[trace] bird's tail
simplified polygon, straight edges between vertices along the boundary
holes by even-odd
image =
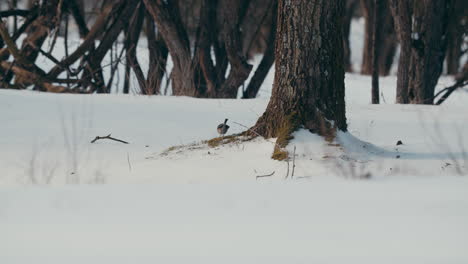
[[[229,119],[225,119],[224,124],[226,124],[228,120]]]

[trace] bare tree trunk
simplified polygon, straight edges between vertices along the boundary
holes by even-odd
[[[389,0],[392,13],[394,19],[398,37],[400,42],[400,55],[398,69],[396,100],[397,103],[404,104],[409,103],[408,88],[410,75],[409,74],[411,54],[411,43],[412,21],[412,15],[413,11],[412,0]]]
[[[86,24],[86,22],[84,14],[83,2],[79,0],[66,0],[65,3],[67,7],[70,11],[73,16],[78,27],[79,33],[81,38],[84,38],[89,32],[89,30]]]
[[[156,36],[156,31],[153,19],[152,19],[151,15],[147,14],[146,27],[147,36],[148,42],[149,55],[150,59],[149,68],[147,76],[147,87],[149,87],[154,94],[161,94],[162,80],[166,70],[166,66],[168,55],[168,50],[164,41],[159,33]]]
[[[372,74],[372,52],[373,40],[374,24],[377,25],[377,44],[376,49],[382,59],[379,59],[380,68],[383,75],[387,75],[391,67],[396,49],[396,39],[393,28],[393,19],[390,10],[388,0],[379,0],[378,11],[380,18],[378,21],[374,21],[375,5],[374,0],[361,0],[361,5],[365,19],[365,34],[363,55],[361,73],[369,75]]]
[[[453,4],[454,6],[451,10],[449,18],[448,33],[448,38],[446,59],[447,65],[447,74],[451,75],[455,75],[458,73],[460,66],[460,58],[462,54],[462,46],[464,37],[464,33],[468,35],[468,23],[465,22],[468,21],[468,2],[464,0],[453,0]]]
[[[273,8],[271,10],[272,14],[273,13],[271,21],[272,27],[270,34],[267,41],[268,45],[266,50],[260,63],[246,89],[243,93],[243,99],[251,98],[255,98],[256,97],[261,86],[269,72],[275,60],[275,44],[274,46],[276,35],[276,29],[277,11],[278,7],[277,0],[273,0],[275,1]]]
[[[350,39],[349,41],[350,34],[351,24],[354,13],[359,4],[359,0],[346,0],[346,10],[344,22],[343,24],[344,28],[343,37],[344,35],[344,55],[345,71],[348,72],[353,72],[353,69],[351,61],[351,56]]]
[[[224,10],[223,17],[223,27],[222,34],[226,50],[227,56],[229,60],[231,68],[228,77],[221,86],[217,94],[220,98],[236,98],[239,86],[248,78],[253,65],[248,64],[245,57],[241,55],[242,49],[240,40],[239,23],[240,23],[241,11],[245,9],[245,5],[249,3],[245,0],[236,1],[228,0],[222,0],[222,10]]]
[[[148,11],[152,16],[157,25],[160,32],[167,46],[174,64],[174,67],[172,73],[172,81],[173,95],[197,96],[198,92],[195,83],[194,65],[192,62],[189,38],[185,30],[182,22],[177,4],[172,1],[165,2],[160,0],[156,1],[147,0],[143,0]]]
[[[39,50],[42,46],[50,31],[54,29],[58,24],[59,17],[57,15],[59,12],[58,8],[59,6],[59,0],[51,0],[43,3],[39,8],[39,15],[27,28],[26,32],[27,36],[23,42],[20,51],[22,57],[28,62],[34,64],[39,54]],[[23,78],[24,74],[15,78],[15,84],[21,87],[26,87],[33,84],[28,78]],[[8,73],[3,79],[4,83],[9,83],[13,77],[13,73]],[[19,65],[27,70],[33,70],[27,65]]]
[[[386,8],[379,8],[380,12],[385,11],[383,15],[380,15],[379,28],[377,32],[378,37],[377,38],[381,43],[380,49],[378,49],[379,57],[379,62],[378,60],[379,68],[379,72],[381,76],[389,76],[394,60],[398,44],[397,39],[393,17],[391,14],[388,0],[379,3],[379,5],[386,5]]]
[[[271,9],[277,6],[277,0],[256,0],[254,1],[249,1],[249,6],[246,14],[243,20],[241,25],[242,35],[242,53],[244,57],[249,57],[253,52],[255,42],[258,38],[259,34],[261,34],[262,27],[266,21],[270,23],[270,18],[272,13]],[[268,45],[272,43],[267,43]]]
[[[142,3],[140,3],[130,21],[127,31],[125,44],[127,57],[127,61],[135,74],[139,85],[141,94],[154,94],[146,85],[146,79],[138,61],[137,56],[137,51],[140,34],[142,30],[145,13],[144,6]]]
[[[373,0],[374,2],[373,24],[372,43],[372,104],[379,104],[379,52],[377,48],[377,44],[378,38],[377,40],[378,33],[377,33],[379,26],[380,16],[379,12],[380,6],[379,8],[380,3],[379,0]]]
[[[118,37],[121,31],[125,28],[127,21],[129,21],[134,13],[138,4],[138,2],[126,0],[121,0],[122,4],[119,9],[115,11],[115,18],[110,28],[106,30],[104,35],[101,40],[100,44],[94,52],[89,56],[87,56],[84,73],[82,78],[83,82],[82,86],[85,87],[92,86],[92,91],[95,91],[99,93],[110,93],[110,88],[105,85],[102,72],[101,63],[107,53],[112,47],[113,44]],[[90,81],[94,78],[94,82]]]
[[[419,104],[433,104],[433,99],[436,85],[442,72],[444,59],[447,45],[447,33],[448,17],[450,6],[450,0],[426,0],[426,1],[417,2],[421,5],[414,8],[414,17],[411,48],[412,52],[408,95],[410,103]]]
[[[278,25],[276,43],[276,64],[275,79],[272,96],[265,112],[252,129],[264,137],[278,137],[276,150],[272,158],[281,159],[287,158],[287,153],[280,149],[287,145],[292,133],[302,127],[319,134],[330,140],[334,138],[337,129],[345,131],[347,129],[345,113],[344,87],[343,46],[343,31],[344,1],[317,0],[313,1],[307,0],[295,1],[279,0],[278,15]]]
[[[217,0],[202,0],[202,3],[200,13],[200,22],[197,34],[196,52],[195,56],[200,66],[201,73],[204,78],[206,86],[204,90],[204,94],[209,97],[215,97],[217,92],[218,87],[221,82],[217,77],[214,63],[211,56],[211,47],[213,42],[216,41],[216,37],[213,33],[216,29],[216,14]]]
[[[360,0],[361,4],[361,8],[363,15],[365,19],[364,44],[362,62],[361,70],[361,74],[365,74],[368,75],[372,73],[372,42],[374,19],[374,0]]]

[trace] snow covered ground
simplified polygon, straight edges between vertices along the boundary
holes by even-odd
[[[238,132],[253,124],[266,107],[267,99],[243,100],[205,100],[186,98],[109,95],[58,95],[21,91],[0,90],[0,185],[0,263],[242,263],[466,263],[468,259],[468,184],[466,156],[467,106],[468,94],[461,92],[455,95],[443,106],[400,106],[389,103],[376,106],[368,105],[368,77],[347,75],[347,91],[349,134],[340,134],[335,145],[329,146],[321,138],[302,131],[298,132],[290,147],[296,146],[295,175],[286,179],[287,163],[270,160],[273,142],[262,139],[215,148],[201,147],[180,153],[176,150],[164,155],[159,155],[170,146],[188,144],[216,136],[215,126],[227,116],[231,121],[231,133]],[[91,144],[92,138],[109,134],[128,141],[128,145],[104,140]],[[391,99],[395,77],[383,80],[384,93]],[[274,172],[271,177],[255,178]],[[398,139],[405,144],[396,147]],[[445,78],[440,83],[451,81]]]
[[[441,106],[394,105],[396,76],[381,79],[382,105],[370,105],[370,77],[354,74],[346,75],[346,96],[349,133],[340,133],[332,145],[305,131],[298,131],[289,147],[291,153],[297,147],[292,178],[293,163],[270,160],[274,140],[259,139],[212,148],[199,142],[217,136],[215,126],[229,117],[230,133],[237,133],[254,124],[267,105],[273,76],[272,71],[256,100],[213,100],[178,97],[123,95],[61,95],[22,91],[0,90],[0,263],[316,263],[468,263],[468,138],[468,93],[460,90]],[[89,143],[94,137],[108,134],[131,143],[127,144],[105,140]],[[359,42],[355,42],[353,63],[359,66]],[[442,77],[437,89],[451,85],[451,77]],[[360,31],[354,30],[354,39],[360,39]],[[182,146],[165,152],[170,146]]]
[[[225,263],[447,263],[467,263],[467,183],[466,178],[425,178],[406,177],[382,181],[338,181],[285,182],[280,184],[127,185],[40,187],[20,187],[2,188],[0,192],[0,263]]]
[[[204,145],[184,151],[177,150],[161,155],[169,147],[200,142],[218,136],[215,127],[227,117],[231,126],[229,133],[238,133],[253,125],[265,109],[268,99],[262,98],[251,100],[217,100],[169,97],[121,95],[59,95],[22,91],[0,90],[0,122],[2,126],[0,133],[0,165],[4,173],[0,176],[0,184],[124,183],[199,183],[253,181],[257,176],[275,172],[271,179],[284,179],[287,171],[287,163],[270,160],[275,140],[258,140],[213,148]],[[381,105],[369,105],[369,77],[351,74],[346,77],[349,133],[340,133],[335,144],[328,144],[319,137],[300,130],[289,146],[291,153],[295,145],[297,149],[295,177],[306,178],[326,175],[353,176],[358,177],[368,175],[377,178],[388,175],[458,175],[467,173],[468,140],[464,136],[468,130],[467,110],[468,92],[458,92],[442,106],[393,105],[395,76],[382,79],[382,93],[388,102]],[[96,136],[109,135],[131,142],[127,145],[107,140],[90,143]],[[441,80],[441,88],[452,81],[446,77]],[[395,145],[400,139],[404,145]]]

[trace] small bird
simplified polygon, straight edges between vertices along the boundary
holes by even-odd
[[[224,136],[228,130],[230,126],[228,125],[227,124],[228,119],[225,119],[224,123],[218,125],[217,127],[217,131],[220,135]]]

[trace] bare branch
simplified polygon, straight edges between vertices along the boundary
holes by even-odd
[[[265,175],[260,175],[256,176],[256,179],[267,177],[270,177],[274,175],[275,173],[275,171],[272,172],[272,173]]]
[[[115,138],[111,137],[111,134],[108,135],[103,137],[97,136],[96,137],[96,138],[91,141],[91,143],[95,143],[97,140],[106,139],[107,139],[119,142],[126,144],[129,144],[129,142]]]

